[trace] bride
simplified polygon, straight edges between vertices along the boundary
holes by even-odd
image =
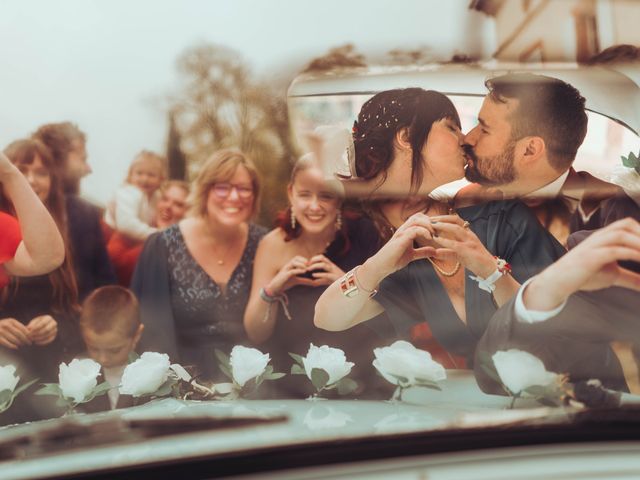
[[[431,200],[426,196],[437,187],[463,177],[465,164],[459,116],[450,100],[443,94],[418,88],[408,88],[380,92],[363,105],[353,129],[354,158],[352,164],[352,174],[369,189],[398,193],[392,198],[366,198],[368,210],[386,243],[379,251],[335,281],[327,288],[316,304],[314,322],[318,327],[334,331],[345,330],[386,312],[399,336],[404,336],[416,325],[427,322],[436,340],[451,354],[465,357],[470,367],[476,345],[494,312],[515,294],[520,284],[560,257],[565,251],[538,223],[527,207],[517,201],[499,201],[454,210],[448,205]]]

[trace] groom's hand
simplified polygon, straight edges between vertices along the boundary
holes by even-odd
[[[523,300],[527,309],[539,311],[550,311],[559,306],[572,294],[581,290],[596,290],[614,286],[618,286],[640,291],[640,275],[619,266],[618,262],[627,260],[640,262],[640,223],[633,219],[628,218],[613,223],[595,232],[573,249],[534,278],[524,291]]]

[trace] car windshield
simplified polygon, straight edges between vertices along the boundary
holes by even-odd
[[[178,51],[152,31],[135,36],[154,39],[121,62],[109,63],[117,50],[86,40],[105,56],[87,55],[101,75],[69,62],[70,54],[32,55],[43,77],[64,79],[45,88],[32,81],[10,84],[7,111],[17,125],[4,127],[0,179],[0,478],[117,478],[121,476],[206,478],[245,475],[394,478],[401,472],[437,478],[490,478],[516,449],[533,464],[553,452],[557,461],[542,461],[539,478],[551,478],[561,470],[578,479],[589,469],[606,478],[618,453],[621,479],[640,471],[635,433],[640,397],[640,50],[621,32],[640,7],[623,1],[587,2],[512,2],[474,0],[437,12],[443,18],[468,21],[464,41],[449,52],[376,44],[366,56],[354,45],[321,44],[268,80],[250,70],[266,52],[258,48],[246,62],[222,23],[220,36]],[[161,93],[141,94],[153,81],[152,60],[139,60],[164,48],[170,51],[180,80]],[[225,9],[202,5],[194,11],[159,8],[156,14],[199,23]],[[106,100],[118,82],[139,84],[122,94],[128,100]],[[83,6],[77,14],[99,32],[96,10]],[[60,45],[82,46],[80,35],[59,32]],[[102,70],[125,66],[135,74],[117,80]],[[26,90],[47,98],[39,108],[25,104]],[[13,6],[8,15],[17,22],[26,11]],[[545,24],[564,33],[544,38]],[[508,467],[502,479],[527,466]],[[277,45],[269,36],[251,42]],[[28,38],[10,28],[8,38]],[[23,65],[7,55],[8,67]],[[71,75],[52,59],[79,73]],[[146,103],[142,114],[132,103]],[[134,72],[143,63],[150,72]]]

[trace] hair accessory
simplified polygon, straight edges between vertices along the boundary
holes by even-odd
[[[496,288],[495,283],[504,275],[511,273],[511,268],[510,264],[503,259],[494,256],[494,259],[496,259],[497,267],[495,271],[490,275],[484,279],[478,276],[469,275],[469,278],[479,283],[479,288],[490,293],[494,292]]]
[[[356,122],[351,130],[347,128],[334,125],[323,125],[318,127],[314,130],[314,134],[320,141],[316,151],[317,159],[326,179],[333,179],[337,178],[348,179],[356,178],[354,138],[354,130],[359,131],[359,126]]]

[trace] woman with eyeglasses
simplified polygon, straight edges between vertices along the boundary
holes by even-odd
[[[201,376],[210,380],[222,379],[214,352],[216,348],[228,352],[235,344],[247,342],[242,321],[251,286],[253,262],[259,240],[267,230],[250,222],[259,209],[260,183],[257,171],[252,161],[239,150],[228,149],[215,152],[204,164],[194,184],[191,214],[177,224],[149,237],[138,262],[131,286],[140,301],[142,319],[145,329],[140,344],[140,351],[155,351],[168,353],[173,361],[195,366]]]

